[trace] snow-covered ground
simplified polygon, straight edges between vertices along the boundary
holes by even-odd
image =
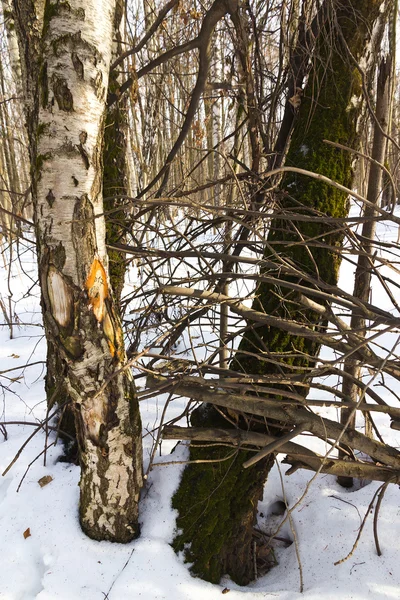
[[[165,463],[185,461],[187,449],[181,443],[171,455],[174,442],[164,442],[141,498],[141,537],[128,545],[92,542],[80,530],[77,516],[79,467],[57,461],[63,449],[60,444],[49,447],[44,465],[45,434],[40,430],[23,449],[18,459],[0,480],[0,600],[123,600],[128,599],[155,600],[215,600],[225,593],[230,600],[257,600],[267,598],[283,600],[400,599],[400,511],[398,486],[388,486],[380,511],[378,527],[382,556],[378,557],[375,548],[371,513],[355,552],[347,561],[334,565],[350,552],[365,514],[379,483],[373,483],[351,492],[339,487],[333,476],[321,475],[312,480],[312,473],[300,470],[287,477],[278,460],[267,482],[264,501],[260,504],[260,526],[270,531],[277,527],[279,518],[271,514],[277,501],[284,499],[293,510],[291,523],[285,522],[278,536],[296,541],[288,547],[276,548],[277,566],[246,588],[241,588],[226,579],[219,585],[212,585],[190,576],[188,568],[170,547],[175,525],[175,515],[170,506],[171,497],[178,484],[183,465]],[[24,297],[37,275],[33,252],[26,251],[21,264],[14,262],[9,282],[16,315],[23,324],[14,327],[12,340],[4,318],[0,315],[1,394],[0,401],[0,421],[34,423],[45,417],[44,375],[46,350],[41,327],[38,292],[35,287]],[[35,429],[33,425],[10,424],[6,426],[7,439],[0,433],[0,474],[5,471]],[[164,397],[141,401],[144,436],[145,462],[149,460],[153,439],[152,432],[161,415]],[[389,422],[383,414],[377,420],[387,442],[400,447],[400,433],[389,429]],[[8,272],[4,265],[0,273],[0,294],[8,307]],[[180,414],[184,402],[178,399],[169,405],[167,419]],[[300,580],[299,560],[304,584],[304,594],[299,594]],[[43,487],[38,483],[45,475],[53,479]],[[27,368],[4,372],[29,363],[38,363]],[[55,438],[51,432],[47,443],[52,444]]]

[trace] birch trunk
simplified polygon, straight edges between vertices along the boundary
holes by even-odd
[[[82,472],[80,484],[80,519],[83,530],[93,539],[127,542],[137,535],[138,499],[142,482],[141,465],[141,434],[139,410],[130,372],[127,367],[121,325],[109,282],[103,211],[102,181],[103,177],[102,153],[106,98],[111,54],[115,0],[87,0],[84,6],[77,0],[66,2],[46,2],[42,20],[40,2],[32,3],[28,0],[13,0],[21,55],[24,59],[26,106],[31,136],[31,159],[39,267],[44,323],[49,349],[54,348],[65,377],[65,391],[73,401]]]
[[[22,78],[20,59],[17,38],[15,34],[15,27],[12,14],[12,9],[11,0],[2,0],[2,7],[5,31],[6,33],[9,57],[14,82],[17,94],[18,97],[22,99],[22,95],[21,76]]]

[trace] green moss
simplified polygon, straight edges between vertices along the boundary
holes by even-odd
[[[218,583],[223,575],[227,574],[237,583],[245,586],[253,577],[252,530],[264,481],[273,461],[270,457],[247,470],[243,469],[243,462],[252,456],[252,452],[217,446],[206,445],[202,448],[192,442],[190,450],[190,460],[217,461],[212,463],[193,464],[185,469],[180,486],[172,500],[172,507],[178,510],[177,527],[178,532],[173,542],[175,551],[184,553],[185,561],[191,563],[191,573],[211,582]],[[226,423],[214,409],[208,407],[196,412],[195,423],[216,426]]]
[[[49,123],[39,123],[37,129],[37,138],[39,138],[44,135],[47,135],[49,131],[50,126]]]
[[[305,92],[285,165],[321,174],[346,187],[351,187],[353,154],[332,147],[325,143],[325,139],[356,148],[358,140],[357,123],[362,107],[361,99],[362,83],[359,71],[353,65],[338,41],[335,48],[320,46],[317,54],[320,65],[311,77]],[[286,215],[299,213],[309,216],[309,221],[274,219],[271,224],[265,255],[267,259],[273,259],[272,249],[300,271],[333,286],[337,283],[341,255],[333,250],[342,246],[343,235],[336,224],[315,221],[314,217],[342,218],[347,216],[349,207],[348,195],[334,187],[310,177],[289,172],[283,179],[280,207]],[[319,344],[271,327],[260,327],[255,331],[250,331],[244,336],[232,367],[236,370],[259,374],[269,373],[296,366],[304,370],[313,367],[319,351]],[[325,327],[318,315],[300,305],[297,294],[287,289],[261,282],[252,308],[303,323],[314,329]],[[369,0],[337,11],[337,17],[347,44],[356,60],[360,59],[381,2]],[[261,353],[264,349],[264,357],[271,356],[281,361],[281,365],[276,365],[247,356],[243,352]],[[308,285],[301,277],[287,277],[287,281]],[[297,357],[288,360],[284,353],[298,353]]]
[[[217,463],[191,464],[185,469],[180,486],[173,499],[173,507],[178,510],[177,534],[173,543],[175,550],[182,551],[194,574],[216,583],[227,572],[237,583],[246,584],[252,577],[251,532],[259,498],[267,475],[273,461],[271,456],[246,471],[241,466],[251,453],[239,450],[233,458]],[[359,97],[361,92],[359,75],[332,25],[334,19],[329,19],[319,33],[315,55],[319,65],[311,75],[300,108],[286,164],[322,174],[347,187],[352,187],[352,155],[323,143],[325,138],[354,148],[357,144],[357,122],[361,106],[350,103],[353,96]],[[270,261],[276,252],[288,263],[315,279],[331,284],[336,284],[340,262],[335,250],[342,245],[342,234],[333,223],[315,221],[315,215],[339,218],[347,216],[348,199],[346,194],[317,180],[297,174],[287,174],[283,181],[280,206],[285,215],[294,215],[292,220],[276,218],[272,221],[264,255]],[[315,341],[292,335],[279,329],[263,326],[246,332],[231,367],[235,370],[257,374],[267,374],[291,372],[307,373],[317,360],[319,346]],[[334,3],[338,7],[336,16],[347,45],[356,61],[360,60],[381,4],[381,0],[353,0],[344,4]],[[323,329],[325,324],[316,313],[303,307],[298,301],[298,295],[287,287],[260,283],[252,308],[266,313],[295,320],[315,330]],[[232,450],[211,445],[202,447],[191,443],[190,460],[212,460],[226,458]],[[200,409],[194,413],[193,424],[197,426],[221,426],[212,409]],[[307,279],[299,275],[288,280],[308,286]],[[277,436],[282,430],[280,423],[273,423],[271,432]],[[257,430],[250,415],[245,427]],[[306,222],[295,218],[298,213],[310,216]],[[308,394],[304,385],[295,390],[300,394]],[[287,389],[281,385],[283,398]],[[335,40],[333,44],[326,45],[327,40]],[[215,417],[208,419],[207,412]]]
[[[103,183],[104,205],[105,212],[112,211],[110,215],[106,217],[106,241],[108,245],[117,245],[125,240],[125,211],[117,210],[123,201],[120,197],[127,194],[126,134],[127,126],[127,120],[126,99],[124,98],[107,110],[104,137],[103,163],[104,161]],[[118,299],[121,295],[124,282],[126,267],[126,262],[123,254],[116,250],[108,249],[110,278],[113,291]],[[114,93],[119,87],[116,74],[111,72],[108,93]]]
[[[6,29],[10,32],[16,31],[15,30],[15,25],[13,11],[11,10],[6,10],[3,10],[4,24],[5,22]]]
[[[84,348],[79,337],[80,336],[65,336],[61,335],[60,338],[63,346],[66,352],[72,359],[77,360],[82,357],[84,352]]]
[[[52,154],[53,153],[50,152],[42,154],[37,154],[36,159],[35,177],[36,181],[39,181],[41,176],[41,172],[43,168],[45,162],[51,159],[52,158]]]

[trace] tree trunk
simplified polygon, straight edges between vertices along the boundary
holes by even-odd
[[[304,94],[287,159],[287,164],[323,174],[348,187],[352,180],[352,155],[329,146],[322,141],[328,139],[353,147],[357,141],[357,123],[362,109],[362,89],[360,76],[346,48],[358,63],[362,57],[384,2],[380,0],[333,2],[333,13],[320,25],[315,54],[318,67],[310,76]],[[229,574],[238,584],[247,584],[254,576],[254,558],[252,554],[252,531],[257,512],[257,501],[262,496],[264,482],[274,459],[271,455],[247,470],[241,469],[248,453],[238,450],[231,458],[219,463],[190,465],[185,469],[180,486],[173,499],[173,507],[178,510],[177,527],[179,532],[174,541],[175,550],[183,550],[186,558],[191,564],[191,571],[209,581],[218,582],[223,574]],[[310,214],[310,222],[282,221],[275,219],[271,224],[264,257],[269,258],[276,253],[298,266],[299,270],[332,284],[336,283],[340,260],[331,247],[341,248],[342,236],[333,226],[313,222],[312,216],[316,211],[331,217],[345,217],[348,211],[348,200],[345,194],[323,183],[298,175],[285,177],[281,197],[282,210]],[[236,371],[259,374],[294,372],[306,372],[314,365],[320,346],[311,340],[293,336],[274,327],[262,326],[245,334],[231,368]],[[317,329],[323,326],[317,314],[299,305],[297,296],[261,282],[258,287],[253,307],[266,313],[289,318],[311,325]],[[201,407],[192,417],[193,426],[232,427],[215,410]],[[225,457],[233,450],[191,443],[190,460],[213,460],[217,457]],[[229,412],[229,420],[237,426],[260,432],[260,424],[250,414],[245,417]],[[268,432],[278,436],[282,431],[282,423],[268,424]],[[298,394],[307,394],[303,386],[295,389]],[[329,46],[327,40],[336,40]],[[282,397],[286,389],[282,385]]]
[[[93,539],[127,542],[137,535],[138,499],[142,482],[141,463],[141,431],[138,405],[129,368],[127,368],[121,325],[109,281],[102,190],[103,171],[102,156],[105,108],[111,53],[115,0],[88,0],[83,8],[78,0],[58,3],[46,0],[42,19],[39,2],[14,0],[13,4],[21,55],[24,59],[26,105],[31,144],[31,161],[39,269],[45,331],[50,350],[54,348],[65,377],[65,391],[73,400],[82,471],[80,485],[80,520],[83,530]]]
[[[367,199],[371,204],[364,209],[364,216],[368,218],[363,224],[361,232],[362,240],[355,275],[355,282],[353,292],[354,297],[368,303],[370,298],[372,274],[374,266],[374,242],[376,230],[376,212],[373,206],[379,206],[382,187],[383,170],[380,165],[384,164],[386,152],[387,134],[391,100],[390,93],[392,86],[391,78],[392,66],[391,57],[386,57],[380,64],[377,83],[377,98],[374,124],[373,129],[373,144],[371,156],[373,161],[370,166]],[[350,320],[350,328],[358,335],[361,343],[366,335],[366,319],[354,310]],[[349,357],[344,362],[343,370],[352,377],[359,379],[362,374],[362,365],[353,357]],[[356,403],[358,399],[358,388],[350,377],[345,377],[343,381],[342,390],[352,402]],[[356,414],[349,409],[341,409],[341,424],[355,429],[356,421]],[[353,477],[338,477],[338,483],[347,488],[353,486]],[[343,458],[346,454],[339,450],[339,457]],[[366,426],[370,420],[366,415]]]
[[[206,464],[202,462],[187,466],[184,472],[179,488],[173,498],[172,505],[179,513],[177,520],[178,533],[173,542],[173,546],[176,551],[183,551],[186,561],[192,563],[191,568],[192,573],[208,581],[218,583],[224,574],[230,575],[234,581],[242,585],[249,583],[255,577],[252,550],[253,526],[258,503],[262,498],[265,479],[274,462],[274,456],[270,455],[258,463],[256,469],[243,469],[241,465],[255,453],[215,444],[210,445],[191,442],[190,450],[190,461],[211,461]],[[215,408],[208,405],[203,405],[193,413],[191,424],[195,427],[218,427],[227,428],[227,422]]]
[[[106,218],[106,243],[111,246],[126,242],[125,212],[117,208],[123,203],[124,197],[128,195],[128,166],[127,162],[128,148],[128,106],[129,94],[124,94],[115,102],[111,106],[107,107],[104,140],[103,160],[104,164],[103,184],[104,206],[105,211],[112,211]],[[126,267],[126,260],[122,253],[112,248],[108,249],[110,279],[117,305],[120,301],[125,279]],[[113,43],[112,62],[120,56],[124,49],[122,45],[125,32],[125,0],[117,0],[115,15],[113,23]],[[108,94],[114,94],[121,84],[120,77],[121,66],[110,71],[109,79]]]
[[[115,302],[115,308],[119,310],[122,291],[124,284],[126,269],[126,262],[123,254],[109,247],[125,241],[125,230],[124,225],[125,213],[121,210],[116,210],[122,201],[121,196],[127,195],[128,180],[127,169],[127,162],[128,94],[124,94],[119,100],[106,109],[103,152],[103,185],[104,211],[106,215],[106,239],[109,267],[109,276]],[[77,458],[77,444],[69,442],[71,436],[76,439],[75,417],[72,398],[68,394],[63,360],[54,344],[48,343],[46,383],[46,393],[49,404],[49,408],[58,403],[60,407],[59,429],[61,437],[65,439],[65,458],[74,462]],[[125,23],[123,0],[117,0],[115,14],[113,22],[113,45],[111,63],[123,53],[121,43],[123,39]],[[107,97],[110,93],[115,93],[115,89],[120,85],[119,69],[110,69]],[[67,433],[69,437],[63,436]]]

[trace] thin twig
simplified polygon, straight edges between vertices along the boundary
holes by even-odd
[[[376,498],[380,492],[384,487],[386,488],[389,482],[386,482],[376,490],[368,507],[363,519],[357,535],[356,539],[350,552],[345,557],[334,563],[335,567],[336,566],[343,563],[349,559],[354,553],[357,547],[358,543],[360,539],[365,525],[369,515],[373,507]]]
[[[380,557],[382,554],[380,547],[378,535],[378,520],[379,512],[384,495],[390,482],[388,481],[382,486],[381,486],[378,497],[377,504],[375,509],[373,525],[374,537],[377,553]]]

